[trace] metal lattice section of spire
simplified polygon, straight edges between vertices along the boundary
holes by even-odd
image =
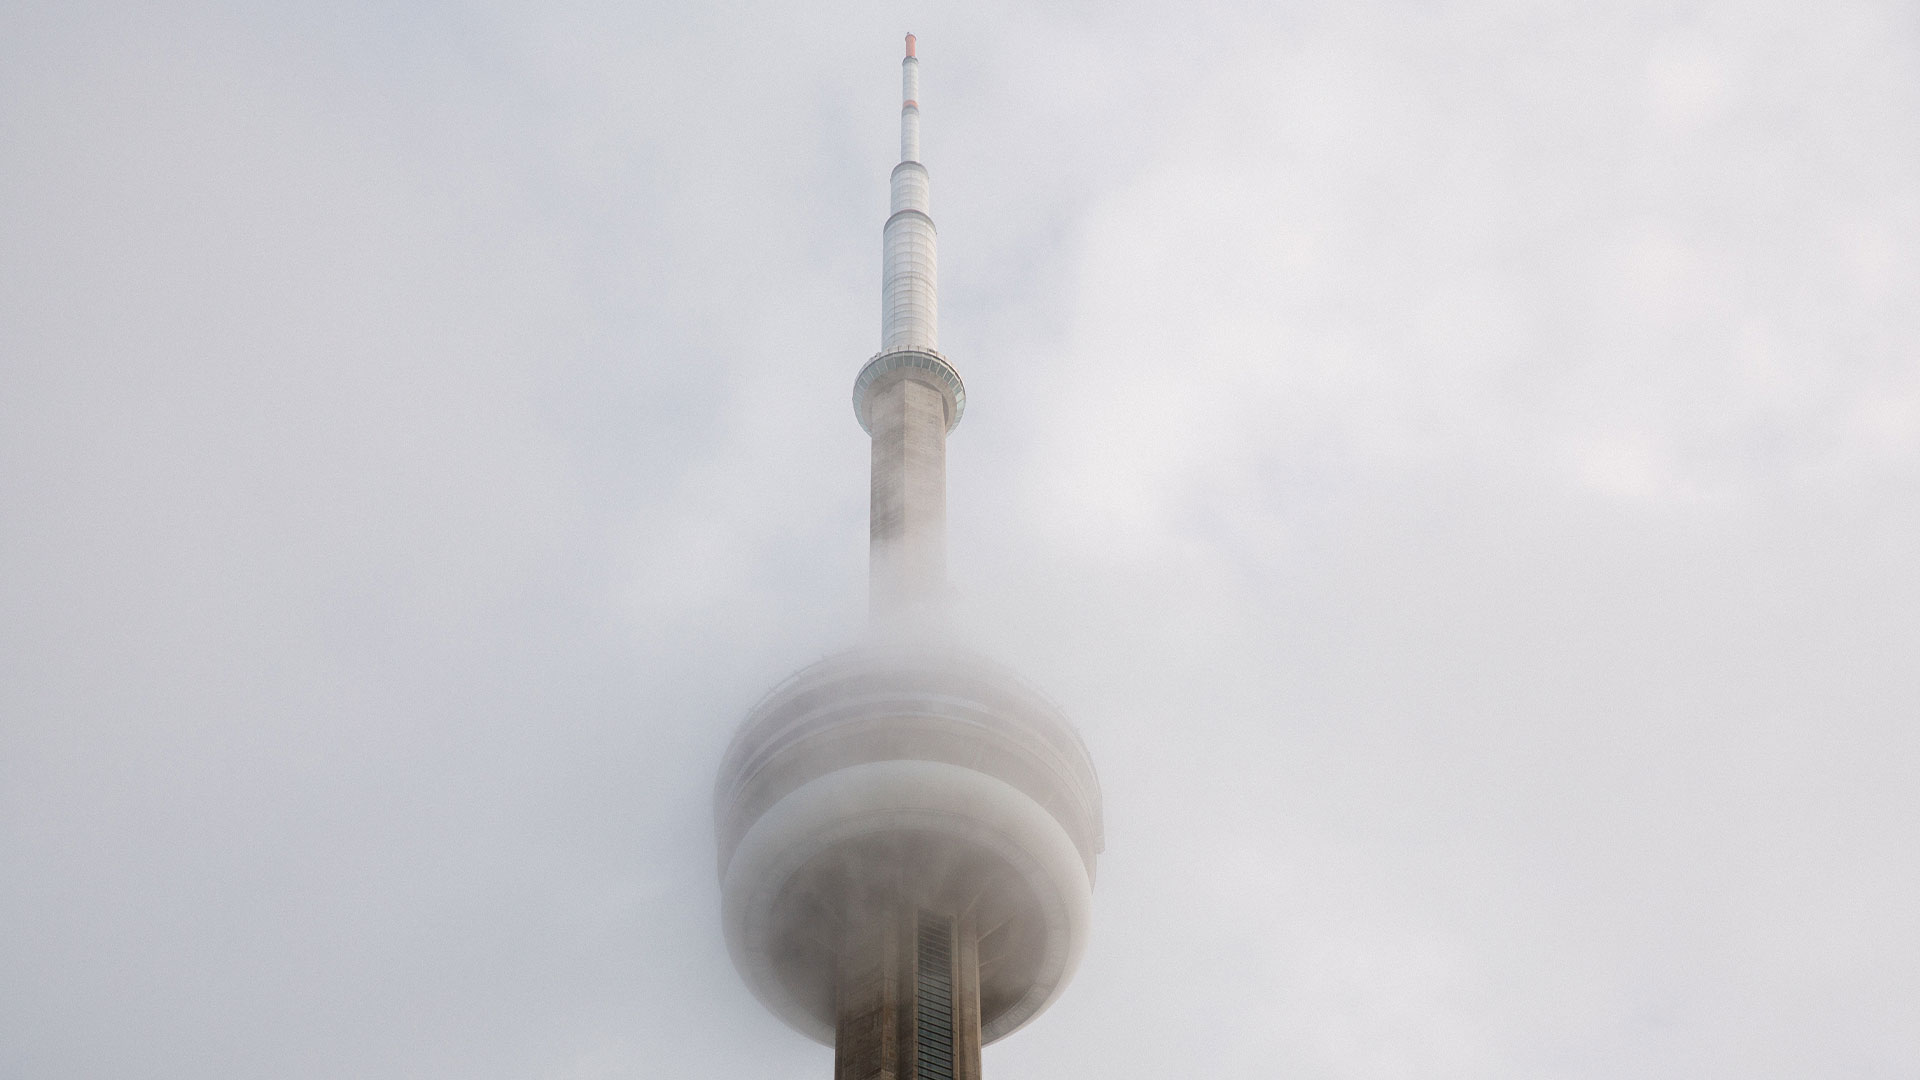
[[[951,920],[922,913],[919,919],[915,1017],[917,1080],[954,1080],[953,927]]]

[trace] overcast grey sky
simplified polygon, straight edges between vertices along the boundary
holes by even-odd
[[[888,4],[83,4],[0,6],[0,1075],[11,1079],[828,1077],[831,1061],[752,1002],[723,952],[708,814],[711,778],[734,723],[774,680],[858,635],[864,618],[866,451],[847,393],[878,338],[879,238],[896,135],[900,34],[921,35],[927,161],[942,235],[943,341],[971,391],[950,451],[953,576],[969,631],[1049,690],[1081,725],[1102,773],[1109,818],[1089,954],[1060,1004],[985,1056],[991,1079],[1214,1076],[1543,1080],[1920,1076],[1920,12],[1910,3]]]

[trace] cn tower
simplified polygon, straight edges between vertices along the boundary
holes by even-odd
[[[891,173],[891,209],[884,228],[881,346],[854,379],[853,412],[871,438],[870,623],[866,643],[797,672],[768,693],[747,715],[724,757],[716,784],[715,814],[725,933],[732,960],[759,1001],[796,1031],[835,1048],[835,1080],[980,1080],[980,1048],[1030,1023],[1064,992],[1086,944],[1097,856],[1102,848],[1102,799],[1090,757],[1075,730],[1055,706],[1010,670],[957,644],[945,618],[946,439],[965,411],[966,391],[956,367],[938,350],[936,248],[928,171],[920,159],[919,63],[909,34],[904,62],[900,160]]]

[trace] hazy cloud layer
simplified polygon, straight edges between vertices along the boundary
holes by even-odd
[[[1104,780],[1109,824],[1091,947],[1075,985],[1045,1018],[986,1054],[990,1077],[1910,1077],[1920,1070],[1920,566],[1920,23],[1909,4],[1731,3],[1574,8],[1500,3],[1000,7],[508,5],[280,9],[13,4],[0,17],[0,1073],[35,1078],[828,1076],[831,1055],[789,1033],[748,998],[721,945],[708,816],[712,770],[744,708],[784,673],[859,634],[864,616],[866,449],[846,394],[878,334],[879,233],[894,139],[899,32],[920,33],[948,351],[969,380],[970,410],[951,447],[954,580],[971,631],[1050,690],[1082,725]]]

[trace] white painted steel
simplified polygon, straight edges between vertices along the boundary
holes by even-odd
[[[918,99],[918,59],[909,55],[903,61],[903,107],[901,140],[901,161],[918,161],[920,155]]]
[[[890,214],[906,210],[917,210],[923,213],[930,212],[930,179],[924,165],[916,161],[902,161],[894,170],[891,177]]]
[[[901,165],[894,170],[891,182],[891,213],[883,234],[882,352],[900,349],[937,350],[937,233],[930,215],[930,185],[927,170],[919,161],[918,59],[909,55],[903,62],[903,100],[901,126]]]
[[[890,217],[884,236],[885,261],[883,275],[883,351],[914,349],[937,351],[937,239],[932,221],[920,210],[908,210]]]

